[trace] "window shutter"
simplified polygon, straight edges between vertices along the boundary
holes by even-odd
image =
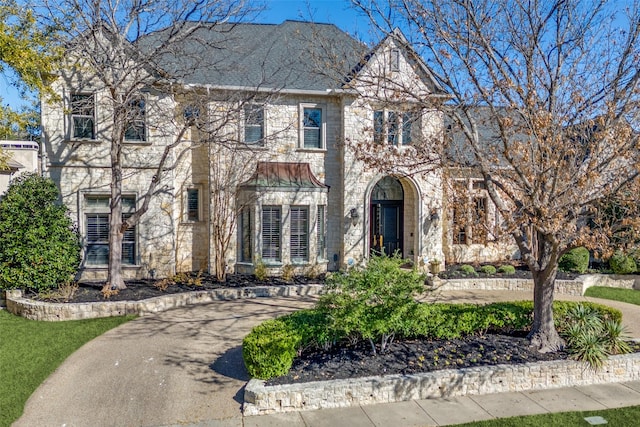
[[[281,224],[281,211],[279,207],[264,207],[262,214],[262,256],[263,260],[276,261],[280,261]]]
[[[308,260],[308,209],[307,207],[292,207],[290,211],[290,256],[292,260],[304,261]]]

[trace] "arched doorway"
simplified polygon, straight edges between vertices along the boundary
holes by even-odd
[[[397,251],[402,257],[403,253],[403,225],[404,193],[402,185],[399,180],[391,176],[387,176],[379,180],[374,187],[370,199],[370,247],[372,253],[379,254],[392,255]]]

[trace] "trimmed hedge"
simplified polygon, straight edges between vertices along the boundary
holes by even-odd
[[[584,274],[588,268],[590,255],[588,249],[583,247],[579,247],[571,250],[566,253],[560,258],[558,266],[560,271],[566,272]]]
[[[625,254],[621,252],[616,252],[609,260],[609,265],[615,274],[629,274],[633,273],[637,271],[637,267],[636,263],[632,257]]]
[[[495,274],[497,270],[495,269],[497,268],[492,265],[485,265],[481,267],[480,266],[480,271],[485,274],[490,275],[491,275]]]
[[[512,265],[507,264],[499,267],[497,271],[500,273],[505,274],[514,274],[516,270],[514,266]]]
[[[255,327],[243,340],[243,356],[247,370],[252,377],[267,379],[283,375],[288,372],[296,356],[304,349],[311,346],[326,348],[346,337],[330,329],[329,312],[315,309],[297,311],[274,320],[269,320]],[[469,335],[491,332],[498,333],[510,333],[516,331],[526,331],[532,323],[533,309],[533,301],[518,301],[520,302],[497,303],[479,306],[472,304],[419,304],[414,316],[406,317],[401,327],[401,335],[408,338],[454,339]],[[554,301],[553,306],[556,327],[560,333],[566,325],[570,309],[579,304],[590,307],[596,311],[606,320],[621,320],[622,316],[620,311],[600,304],[585,302]]]

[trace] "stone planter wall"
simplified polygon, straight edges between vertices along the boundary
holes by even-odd
[[[55,321],[84,319],[128,315],[138,315],[142,316],[184,306],[207,303],[220,300],[232,300],[246,298],[293,296],[316,295],[323,289],[323,285],[297,285],[295,286],[268,286],[237,288],[230,288],[174,294],[170,294],[141,301],[108,301],[93,303],[50,303],[23,298],[21,291],[14,291],[7,295],[7,308],[11,313],[34,320]]]
[[[399,375],[272,386],[266,386],[264,381],[251,379],[245,388],[243,409],[244,415],[260,415],[273,413],[385,403],[411,400],[521,391],[640,380],[640,353],[610,357],[599,371],[589,370],[584,363],[573,361],[554,361],[513,365],[502,365],[454,370],[444,370],[414,375]]]
[[[496,290],[527,291],[532,292],[534,284],[532,279],[493,278],[465,278],[463,279],[451,279],[438,281],[434,283],[434,287],[440,290],[467,290],[471,289],[486,290]],[[555,289],[556,293],[561,294],[578,296],[583,295],[583,282],[578,279],[576,280],[556,280]]]

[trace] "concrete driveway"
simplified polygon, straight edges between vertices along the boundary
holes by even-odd
[[[244,384],[249,380],[242,361],[241,340],[257,323],[313,304],[313,298],[266,298],[225,301],[177,309],[138,319],[112,330],[88,343],[72,355],[36,390],[27,403],[24,414],[14,425],[18,427],[49,426],[142,426],[197,425],[204,426],[243,425],[241,410]],[[490,291],[454,291],[431,295],[439,301],[484,303],[494,301],[524,300],[532,298],[529,292]],[[640,338],[640,307],[628,304],[582,297],[569,297],[573,300],[590,300],[608,304],[623,310],[623,318],[633,337]]]

